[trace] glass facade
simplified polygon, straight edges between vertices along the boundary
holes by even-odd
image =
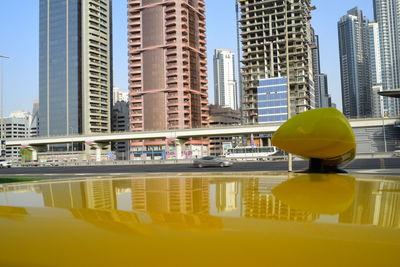
[[[39,118],[39,136],[65,135],[82,133],[103,132],[110,131],[112,89],[111,60],[111,0],[40,0],[40,5],[39,70],[39,97],[40,101]]]
[[[79,113],[80,83],[79,79],[80,67],[80,40],[79,36],[80,26],[80,9],[79,0],[55,0],[51,1],[45,0],[40,0],[40,57],[39,92],[40,101],[39,118],[39,136],[63,135],[80,132]]]
[[[257,95],[258,117],[258,121],[260,124],[267,123],[285,122],[288,118],[288,111],[287,98],[288,94],[287,83],[287,78],[270,78],[266,79],[259,80],[259,85],[257,88]]]

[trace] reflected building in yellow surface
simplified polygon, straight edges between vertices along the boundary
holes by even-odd
[[[339,220],[341,223],[366,224],[375,225],[388,228],[400,228],[400,185],[397,183],[389,181],[385,182],[359,181],[356,185],[356,197],[351,207],[345,212],[340,215]]]
[[[166,179],[136,179],[132,180],[132,210],[148,213],[151,216],[153,223],[171,228],[190,229],[213,229],[222,227],[222,222],[220,218],[209,215],[209,179],[203,178],[170,178]]]
[[[52,183],[41,185],[38,187],[43,196],[44,206],[48,207],[67,208],[78,208],[101,209],[116,209],[116,202],[115,191],[111,180],[95,180],[91,181],[86,181],[85,183],[79,182],[74,182]]]
[[[238,203],[241,199],[238,199],[239,189],[239,183],[237,182],[230,182],[226,183],[217,183],[216,186],[216,204],[217,210],[219,213],[236,211],[239,207]]]
[[[209,214],[209,180],[201,178],[170,178],[168,179],[136,179],[132,180],[132,209],[137,211],[148,212],[183,213],[184,214]]]
[[[319,218],[319,215],[311,212],[293,209],[272,195],[271,189],[283,181],[282,180],[252,178],[247,180],[243,180],[243,194],[244,216],[249,218],[266,219],[284,221],[311,222]]]

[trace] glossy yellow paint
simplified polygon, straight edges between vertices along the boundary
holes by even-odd
[[[400,199],[398,195],[400,184],[396,178],[370,177],[355,177],[343,175],[251,174],[233,174],[187,175],[102,179],[92,178],[83,180],[54,181],[5,186],[0,193],[0,266],[399,266],[397,254],[400,248]],[[292,196],[300,196],[298,201],[292,201]],[[322,214],[337,214],[330,217]],[[293,207],[285,202],[293,202]]]
[[[312,175],[306,174],[287,181],[272,189],[272,193],[280,200],[291,207],[320,214],[327,214],[334,215],[344,211],[353,203],[355,192],[355,180],[353,177],[334,174],[314,174]]]
[[[272,138],[272,144],[285,151],[306,158],[330,159],[340,157],[343,155],[349,154],[352,159],[356,145],[353,131],[348,121],[343,114],[334,108],[320,108],[301,113],[288,120],[279,128]],[[348,160],[350,156],[346,156],[345,159]]]

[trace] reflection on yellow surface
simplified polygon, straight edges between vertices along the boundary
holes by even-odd
[[[238,209],[237,196],[238,198],[238,189],[239,185],[238,182],[227,182],[225,183],[217,183],[216,186],[216,204],[218,212],[222,213],[223,212],[230,212],[234,211]]]
[[[272,182],[267,179],[252,178],[252,179],[243,180],[244,192],[245,217],[251,218],[275,220],[281,221],[304,222],[308,222],[315,221],[319,215],[306,210],[300,210],[289,206],[272,195],[271,189],[281,182],[276,181]]]
[[[0,206],[0,218],[3,218],[18,221],[22,221],[24,217],[23,215],[27,215],[28,214],[25,208],[17,207],[4,206]]]
[[[272,193],[279,199],[291,207],[294,208],[319,214],[327,214],[332,215],[340,213],[346,210],[352,204],[355,193],[355,179],[350,176],[346,176],[334,174],[305,174],[286,181],[272,189]]]
[[[374,225],[389,228],[395,228],[400,229],[400,192],[399,194],[400,187],[400,183],[391,181],[384,182],[380,182],[358,181],[356,184],[356,192],[354,202],[348,210],[340,214],[339,222],[344,223],[353,223],[367,225]]]
[[[126,179],[93,179],[86,181],[47,182],[26,186],[21,190],[15,185],[0,193],[0,266],[228,266],[397,266],[400,243],[399,211],[400,207],[400,181],[359,179],[345,175],[315,175],[259,174],[250,176],[237,173],[226,175],[163,178],[159,177]],[[43,197],[43,204],[32,208],[29,197],[34,192]],[[319,217],[324,214],[337,214],[335,222],[319,223]],[[223,217],[224,213],[233,210],[241,210],[233,217]],[[215,207],[218,216],[210,215],[211,206]],[[131,210],[118,210],[120,206],[131,207]]]

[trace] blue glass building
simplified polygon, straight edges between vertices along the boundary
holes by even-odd
[[[258,121],[260,124],[267,123],[285,122],[288,118],[288,95],[287,78],[269,78],[259,80],[259,84],[257,88],[257,95],[258,117]]]
[[[111,0],[40,0],[39,53],[39,136],[45,136],[100,132],[109,132],[111,127],[112,81],[111,16]]]

